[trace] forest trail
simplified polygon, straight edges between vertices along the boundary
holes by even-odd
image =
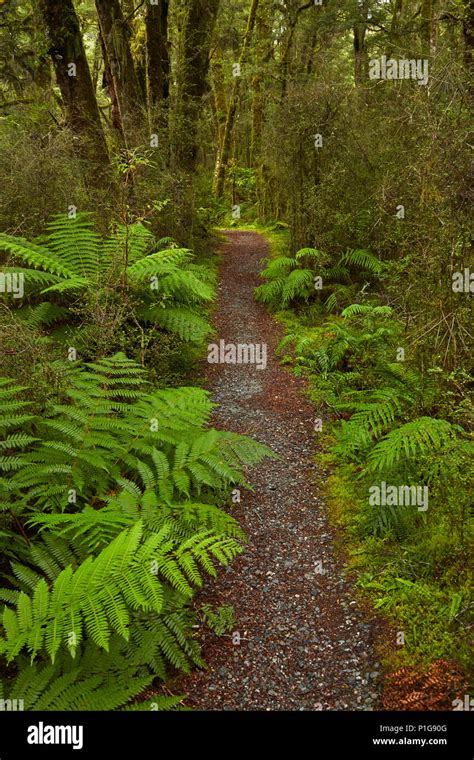
[[[378,668],[373,659],[373,625],[356,603],[354,588],[342,578],[342,566],[333,553],[333,539],[318,484],[325,475],[314,465],[314,409],[304,394],[304,382],[279,365],[273,351],[284,333],[265,308],[254,301],[254,288],[260,283],[258,275],[269,249],[264,238],[254,232],[226,232],[228,240],[223,249],[218,302],[214,322],[217,332],[216,342],[267,344],[267,369],[259,369],[253,364],[206,364],[207,384],[217,405],[213,420],[214,426],[250,435],[273,449],[282,459],[263,462],[248,474],[255,492],[241,491],[241,503],[233,505],[232,512],[246,531],[249,541],[246,551],[200,595],[200,602],[233,606],[241,642],[235,645],[231,635],[219,637],[207,630],[201,634],[207,669],[179,679],[178,688],[188,696],[186,703],[198,710],[256,710],[375,709],[378,692]]]

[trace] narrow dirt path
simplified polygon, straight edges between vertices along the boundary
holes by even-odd
[[[210,632],[203,632],[203,653],[209,668],[182,679],[178,687],[189,696],[186,703],[199,710],[267,710],[372,709],[377,698],[378,671],[372,655],[373,628],[357,605],[352,587],[342,578],[342,570],[333,553],[333,539],[318,486],[323,476],[314,466],[314,409],[304,395],[304,383],[280,366],[273,353],[282,335],[281,328],[253,298],[262,260],[269,252],[263,236],[247,232],[229,232],[220,273],[219,299],[215,319],[218,338],[230,343],[268,344],[268,367],[261,371],[254,365],[206,364],[205,371],[214,401],[220,405],[213,419],[214,426],[254,436],[278,453],[282,461],[266,461],[248,473],[255,493],[242,492],[241,502],[231,509],[250,539],[245,553],[201,595],[201,601],[234,607],[240,644],[234,643],[231,636],[218,638]]]

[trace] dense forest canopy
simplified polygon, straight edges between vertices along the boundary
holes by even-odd
[[[228,508],[234,488],[248,488],[246,467],[275,460],[271,448],[248,436],[211,427],[213,406],[197,368],[213,333],[212,312],[219,282],[215,252],[218,229],[258,230],[271,244],[255,295],[285,327],[277,356],[296,376],[305,378],[317,421],[318,456],[330,472],[325,492],[360,590],[394,627],[393,642],[385,648],[385,670],[400,673],[384,705],[404,709],[410,705],[408,668],[417,667],[442,683],[439,703],[419,695],[421,708],[438,709],[466,692],[472,610],[470,562],[472,427],[472,132],[474,1],[468,0],[0,0],[0,425],[1,671],[4,698],[25,700],[28,709],[172,708],[182,703],[181,693],[162,685],[203,662],[194,630],[206,623],[218,636],[235,628],[232,609],[196,603],[195,591],[244,550],[245,533]],[[387,501],[387,488],[419,488],[417,506]],[[382,492],[388,509],[374,509]]]

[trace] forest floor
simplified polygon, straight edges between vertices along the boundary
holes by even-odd
[[[215,427],[253,436],[279,454],[279,460],[266,460],[247,474],[255,492],[241,491],[241,502],[233,505],[231,512],[248,535],[247,551],[199,595],[199,601],[215,605],[231,605],[235,612],[235,632],[218,637],[204,626],[200,634],[207,669],[196,671],[173,684],[173,691],[187,695],[186,704],[197,710],[370,710],[376,707],[380,692],[381,672],[374,653],[375,623],[358,604],[353,585],[343,577],[343,561],[337,556],[320,485],[326,474],[315,463],[316,446],[314,428],[315,411],[305,394],[305,383],[279,364],[274,352],[283,334],[282,328],[254,298],[254,288],[260,283],[258,275],[269,249],[265,240],[259,233],[229,231],[223,250],[217,308],[214,317],[218,342],[267,344],[267,369],[258,369],[255,364],[207,364],[204,371],[213,400],[219,405],[212,420]]]

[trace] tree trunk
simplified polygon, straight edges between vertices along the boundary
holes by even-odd
[[[307,55],[305,67],[305,72],[309,77],[313,71],[315,50],[318,37],[316,32],[314,32],[311,37],[311,39],[307,47]]]
[[[139,4],[138,0],[137,1],[133,0],[121,0],[122,10],[126,21],[129,22],[130,18],[132,15],[135,9]]]
[[[214,191],[217,197],[222,197],[224,191],[226,175],[231,152],[233,133],[239,98],[240,90],[241,76],[235,76],[234,82],[230,98],[227,115],[222,144],[222,149],[217,158],[214,177]],[[255,26],[259,4],[259,0],[252,0],[248,20],[247,27],[242,46],[239,64],[242,69],[246,62],[248,50]]]
[[[466,67],[470,70],[474,67],[474,0],[468,0],[465,7],[465,11],[463,21],[464,54],[464,59]]]
[[[396,35],[398,32],[403,12],[403,0],[395,0],[392,17],[391,26],[391,34]]]
[[[432,0],[422,0],[420,15],[421,15],[421,28],[420,30],[421,46],[422,57],[429,57],[431,50],[432,21],[433,11],[433,4]]]
[[[67,121],[72,130],[80,137],[80,144],[81,155],[90,159],[96,166],[108,164],[109,158],[98,107],[82,39],[79,23],[72,0],[39,0],[39,7],[43,17],[50,44],[49,52],[53,60],[56,76],[66,111]]]
[[[111,102],[111,121],[113,129],[115,130],[120,141],[125,141],[125,139],[121,117],[117,95],[104,41],[101,32],[99,32],[100,41],[104,66],[103,72],[102,87],[106,91]]]
[[[289,11],[289,16],[286,22],[286,38],[283,47],[280,60],[281,76],[281,98],[283,99],[286,95],[288,80],[290,58],[290,54],[292,50],[293,41],[301,13],[307,9],[317,10],[318,6],[315,5],[314,0],[310,0],[307,3]]]
[[[367,80],[367,70],[368,66],[366,44],[366,37],[368,17],[368,3],[364,0],[359,7],[359,13],[353,27],[354,66],[354,80],[357,87],[361,85]]]
[[[127,144],[133,144],[136,126],[140,123],[141,113],[144,103],[129,44],[129,32],[118,0],[95,0],[99,23],[117,99],[124,133]]]
[[[227,110],[227,100],[224,82],[223,59],[222,48],[218,45],[211,60],[211,75],[212,81],[215,116],[217,127],[217,140],[220,150],[224,134]]]
[[[186,0],[184,11],[180,56],[178,66],[177,87],[171,132],[173,160],[177,168],[193,171],[195,167],[198,153],[197,134],[202,98],[206,90],[206,81],[209,65],[211,42],[219,6],[219,0]]]
[[[34,76],[34,84],[42,91],[42,95],[48,97],[52,96],[52,76],[53,70],[51,58],[46,52],[42,52],[39,56],[37,65]],[[48,31],[45,25],[44,16],[38,6],[33,9],[31,17],[32,31],[32,38],[34,49],[43,51],[44,47],[44,38]]]
[[[170,68],[168,34],[168,26],[169,4],[168,0],[160,0],[159,5],[152,5],[148,4],[146,16],[146,32],[148,100],[150,109],[165,104],[169,96],[169,84]]]
[[[141,92],[141,98],[144,104],[146,103],[147,95],[146,52],[146,46],[141,43],[137,44],[138,29],[141,27],[141,21],[138,17],[138,12],[144,3],[138,0],[121,0],[121,7],[130,50],[134,48],[135,41],[135,53],[132,57],[134,61],[134,65],[137,78]],[[148,6],[151,0],[145,0]]]
[[[260,6],[256,24],[257,38],[255,49],[257,58],[256,73],[253,80],[252,119],[251,152],[251,165],[255,167],[259,159],[261,150],[261,142],[264,120],[265,108],[264,89],[265,77],[268,63],[272,56],[273,48],[273,43],[271,34],[273,21],[272,8],[268,0],[263,0]]]
[[[103,60],[101,46],[101,37],[100,32],[98,32],[95,39],[93,56],[92,75],[92,85],[95,93],[97,91],[99,80],[99,76],[102,65]]]
[[[403,6],[403,0],[395,0],[393,10],[390,29],[390,44],[387,50],[387,57],[391,59],[394,46],[397,53],[400,54],[401,52],[399,37],[400,33],[400,26],[404,9]]]

